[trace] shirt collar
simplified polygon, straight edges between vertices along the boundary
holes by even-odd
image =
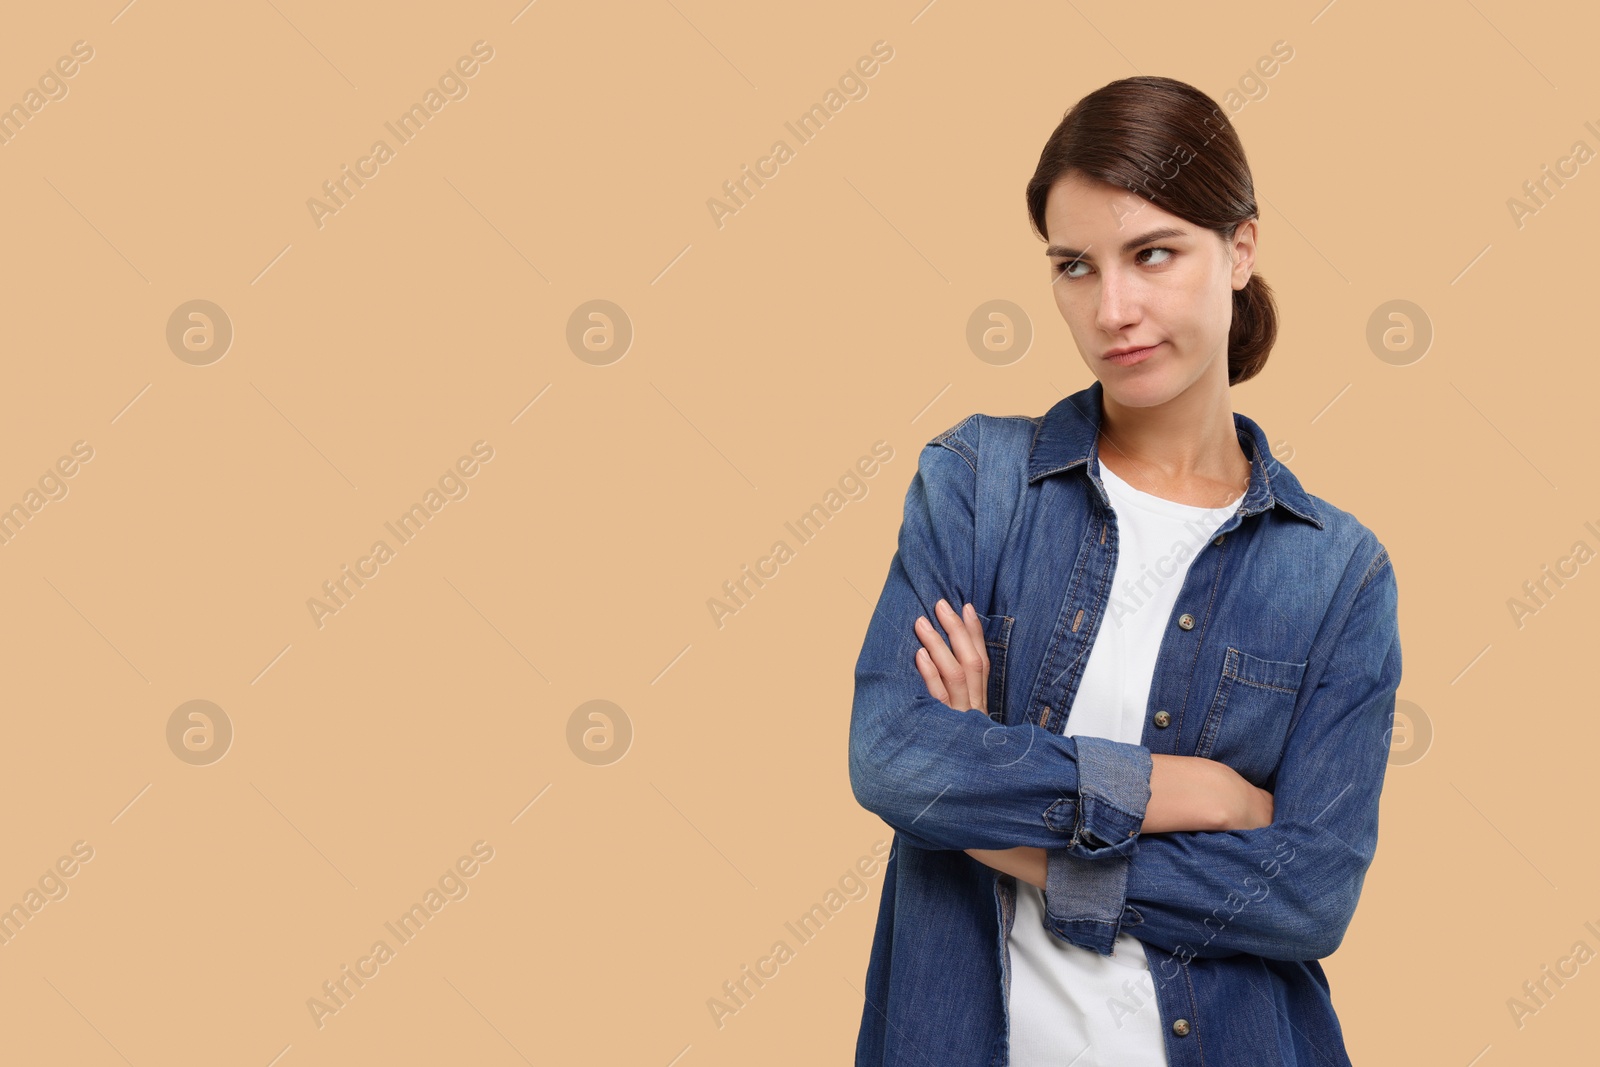
[[[1097,445],[1103,387],[1097,379],[1089,387],[1062,399],[1037,420],[1028,466],[1028,482],[1085,464],[1104,500],[1106,494],[1100,482]],[[1303,490],[1297,478],[1283,464],[1272,457],[1270,445],[1258,424],[1243,414],[1232,413],[1240,443],[1251,462],[1250,482],[1239,509],[1245,516],[1277,506],[1320,529],[1325,528],[1311,497]]]

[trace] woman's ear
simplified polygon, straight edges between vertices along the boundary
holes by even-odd
[[[1231,283],[1234,290],[1242,290],[1252,276],[1257,240],[1259,235],[1257,218],[1253,217],[1238,224],[1231,239],[1227,243],[1228,251],[1233,263]]]

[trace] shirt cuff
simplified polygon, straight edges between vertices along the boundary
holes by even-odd
[[[1057,937],[1102,955],[1110,955],[1123,923],[1130,859],[1127,855],[1093,860],[1072,854],[1068,849],[1048,849],[1046,853],[1047,872],[1044,893],[1044,927]]]
[[[1072,855],[1090,861],[1131,856],[1135,850],[1151,793],[1152,754],[1142,746],[1086,735],[1076,735],[1079,796],[1073,836],[1064,849]]]

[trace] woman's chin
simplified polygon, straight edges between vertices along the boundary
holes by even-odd
[[[1132,408],[1152,407],[1169,401],[1175,394],[1165,376],[1160,374],[1128,374],[1127,369],[1113,366],[1104,368],[1109,372],[1099,376],[1104,396],[1120,406]]]

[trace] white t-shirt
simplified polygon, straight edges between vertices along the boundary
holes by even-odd
[[[1043,927],[1043,891],[1019,880],[1014,923],[1008,942],[1011,973],[1009,1008],[1010,1063],[1015,1067],[1151,1067],[1168,1063],[1152,978],[1142,944],[1126,930],[1120,932],[1108,957],[1059,939]],[[1186,505],[1139,491],[1101,464],[1099,470],[1117,518],[1119,540],[1113,590],[1063,732],[1140,744],[1160,642],[1192,559],[1217,528],[1234,513],[1243,495],[1216,509]]]

